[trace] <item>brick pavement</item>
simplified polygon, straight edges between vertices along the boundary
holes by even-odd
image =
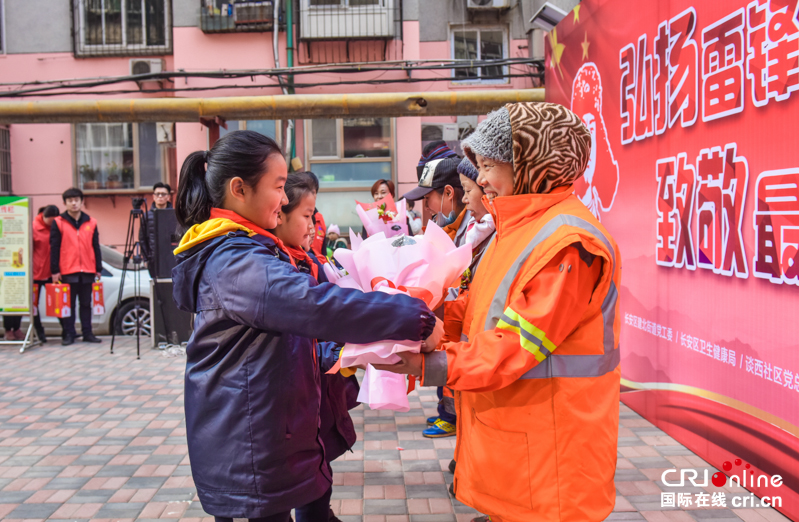
[[[135,359],[135,346],[130,338],[117,343],[116,356],[108,355],[109,339],[100,346],[77,344],[67,348],[52,344],[20,354],[13,348],[0,348],[0,518],[6,521],[58,519],[119,521],[173,519],[192,521],[210,520],[197,500],[188,460],[182,402],[184,358],[163,358],[159,352],[145,348],[141,362]],[[335,462],[333,508],[343,522],[470,522],[475,512],[449,497],[446,490],[453,477],[446,469],[455,449],[453,438],[431,440],[421,437],[425,417],[435,413],[436,398],[433,389],[424,389],[410,396],[412,410],[406,413],[372,411],[362,406],[352,412],[359,438],[353,452]],[[660,507],[660,474],[668,467],[708,467],[702,460],[622,404],[618,461],[616,510],[608,520],[689,521],[699,520],[758,522],[788,520],[772,509],[677,509]],[[699,492],[686,487],[678,491]],[[711,486],[707,492],[722,491]]]

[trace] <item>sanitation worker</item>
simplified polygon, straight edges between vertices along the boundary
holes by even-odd
[[[474,521],[603,521],[613,510],[619,411],[619,316],[620,252],[610,235],[573,193],[572,184],[584,173],[590,157],[591,134],[576,115],[562,106],[548,103],[511,103],[490,114],[462,144],[467,157],[479,168],[478,183],[484,188],[486,205],[496,225],[496,237],[485,253],[471,287],[461,342],[445,343],[444,350],[421,354],[401,354],[402,362],[379,368],[421,376],[424,386],[449,386],[456,391],[458,434],[454,488],[457,499],[488,515]]]

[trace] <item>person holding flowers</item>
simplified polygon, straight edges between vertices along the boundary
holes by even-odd
[[[276,228],[284,205],[289,204],[283,189],[288,177],[286,164],[275,141],[254,131],[234,131],[219,139],[210,150],[191,153],[182,166],[176,208],[178,222],[187,230],[176,250],[177,266],[173,269],[174,299],[182,310],[195,314],[193,334],[188,344],[185,380],[185,418],[192,474],[203,509],[220,521],[242,518],[267,522],[288,522],[292,508],[305,508],[309,521],[328,522],[331,475],[319,429],[320,372],[314,345],[317,338],[339,343],[368,343],[386,339],[421,341],[430,346],[438,341],[442,329],[423,301],[408,296],[344,289],[328,283],[317,284],[297,269],[294,258],[279,254],[288,250],[279,238],[267,230]]]
[[[573,183],[583,175],[590,157],[591,134],[576,115],[561,105],[546,103],[511,103],[490,114],[462,144],[465,154],[479,170],[478,182],[487,194],[484,200],[496,226],[496,237],[485,253],[472,283],[460,341],[443,344],[443,349],[423,354],[400,353],[401,362],[395,365],[379,365],[379,369],[422,376],[422,386],[447,386],[457,391],[458,435],[454,489],[457,499],[487,515],[474,521],[510,522],[545,521],[601,521],[613,511],[616,495],[614,481],[616,463],[619,411],[620,252],[612,237],[573,192]]]

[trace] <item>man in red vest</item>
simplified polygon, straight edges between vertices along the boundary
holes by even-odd
[[[63,334],[62,345],[70,345],[74,343],[76,336],[74,311],[77,297],[80,301],[80,317],[84,342],[99,343],[100,339],[92,334],[92,283],[101,277],[102,263],[97,222],[81,210],[84,197],[80,189],[70,188],[61,195],[68,210],[53,220],[50,239],[51,249],[51,269],[54,281],[70,284],[72,315],[62,320]]]

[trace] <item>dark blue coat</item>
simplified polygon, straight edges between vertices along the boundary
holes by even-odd
[[[193,334],[188,344],[185,383],[185,408],[187,435],[192,473],[204,511],[215,516],[235,518],[260,518],[301,506],[322,496],[332,483],[319,432],[320,385],[319,362],[314,355],[314,338],[340,343],[368,343],[384,339],[419,340],[431,332],[435,320],[422,301],[405,296],[343,289],[329,283],[319,285],[280,258],[273,242],[262,236],[247,237],[245,233],[232,233],[200,244],[178,256],[173,275],[175,301],[182,310],[196,313]]]
[[[321,382],[320,432],[324,445],[327,462],[331,462],[339,457],[352,448],[356,441],[356,432],[349,410],[354,408],[358,405],[357,398],[360,388],[356,376],[345,377],[339,373],[331,374],[325,374],[339,360],[341,345],[330,342],[318,342],[317,347],[317,355],[320,362]],[[328,282],[322,265],[315,256],[311,255],[313,261],[318,267],[318,282]],[[299,262],[298,266],[299,270],[310,275],[311,269],[303,262]]]

